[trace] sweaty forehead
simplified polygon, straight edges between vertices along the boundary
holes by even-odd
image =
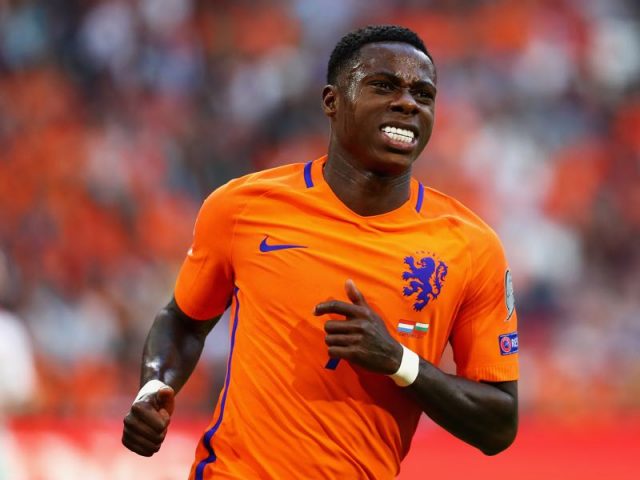
[[[387,72],[398,76],[409,84],[417,81],[428,81],[435,84],[436,80],[435,67],[429,57],[423,52],[408,44],[400,42],[379,42],[365,45],[361,48],[349,69],[350,77],[355,80],[376,72]]]

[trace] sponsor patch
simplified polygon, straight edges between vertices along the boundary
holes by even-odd
[[[518,341],[518,334],[519,333],[515,332],[504,334],[499,336],[499,343],[500,351],[501,355],[508,355],[518,353],[519,348]]]

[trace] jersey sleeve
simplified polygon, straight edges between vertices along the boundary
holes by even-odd
[[[192,244],[178,274],[174,292],[174,296],[177,304],[183,312],[193,319],[200,320],[210,319],[224,312],[232,295],[234,282],[234,274],[231,260],[233,231],[237,209],[234,205],[233,196],[229,183],[214,191],[204,202],[196,219]]]
[[[501,243],[493,231],[488,231],[476,240],[476,244],[470,246],[472,256],[470,277],[461,306],[455,319],[450,338],[458,375],[477,381],[499,382],[517,380],[519,371],[518,360],[518,347],[517,316],[515,310],[511,276]]]

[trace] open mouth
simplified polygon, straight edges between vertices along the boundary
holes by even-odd
[[[381,127],[381,130],[386,137],[396,143],[408,145],[412,145],[416,138],[416,134],[411,130],[398,127],[388,126],[389,125]]]

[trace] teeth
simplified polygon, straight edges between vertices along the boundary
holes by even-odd
[[[414,138],[414,134],[412,131],[400,128],[388,126],[386,126],[381,129],[387,136],[394,140],[399,141],[406,143],[410,143]]]

